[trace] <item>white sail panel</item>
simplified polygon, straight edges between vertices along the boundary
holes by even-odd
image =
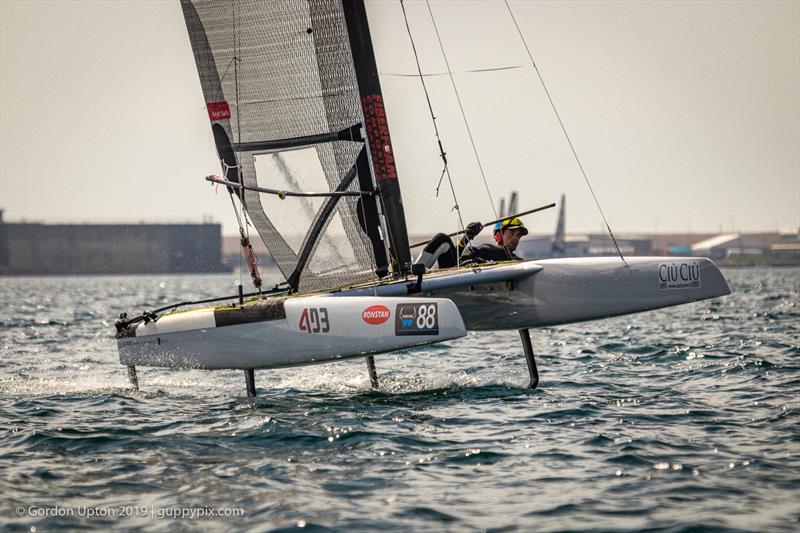
[[[263,181],[256,170],[262,163],[265,143],[281,143],[289,139],[330,134],[360,126],[364,121],[341,0],[236,0],[229,2],[206,0],[182,0],[182,5],[220,157],[232,168],[225,176],[248,186],[281,188],[270,178]],[[286,210],[256,192],[246,190],[244,198],[249,217],[287,280],[300,268],[299,289],[305,291],[320,290],[374,278],[375,261],[370,241],[358,223],[358,198],[339,198],[333,211],[322,209],[327,200],[308,202],[294,198],[282,200],[306,220],[316,221],[324,213],[338,215],[350,253],[343,255],[347,260],[330,270],[336,274],[318,276],[305,272],[316,254],[323,254],[330,262],[337,256],[332,239],[309,242],[309,226],[285,229]],[[316,144],[305,149],[315,151],[324,179],[312,188],[285,186],[287,190],[335,191],[351,169],[364,144],[358,140]],[[359,188],[357,178],[345,190],[355,191]],[[303,259],[306,246],[314,252]],[[310,212],[313,205],[318,210],[312,217]]]
[[[328,191],[328,185],[320,156],[324,152],[319,145],[283,151],[257,154],[253,156],[257,184],[261,187],[293,191]],[[351,268],[341,269],[342,265],[353,265],[357,258],[348,234],[357,230],[346,226],[340,211],[348,209],[347,202],[357,201],[352,198],[341,198],[336,209],[326,222],[326,226],[317,239],[316,248],[301,281],[301,288],[305,288],[325,278],[336,279],[342,286],[371,274],[362,272],[353,276]],[[308,233],[313,228],[321,210],[328,199],[323,197],[282,198],[272,195],[260,195],[260,204],[264,212],[270,214],[270,220],[295,254],[301,254],[303,248],[313,236]],[[353,165],[357,156],[356,150],[341,149],[342,154],[350,153]]]

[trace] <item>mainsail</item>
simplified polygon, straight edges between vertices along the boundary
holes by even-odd
[[[241,197],[248,215],[284,276],[294,289],[304,292],[329,289],[385,275],[391,263],[395,272],[407,270],[410,262],[404,216],[363,0],[313,0],[236,0],[229,2],[210,0],[181,0],[182,6],[225,179],[248,186],[296,191],[362,191],[374,194],[360,196],[284,199],[245,189]],[[382,225],[381,212],[387,215]]]

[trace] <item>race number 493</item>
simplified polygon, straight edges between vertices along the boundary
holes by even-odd
[[[330,326],[327,308],[306,308],[302,311],[299,323],[299,330],[311,333],[328,333],[330,330]]]

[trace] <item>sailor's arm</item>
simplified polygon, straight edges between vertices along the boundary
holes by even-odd
[[[459,241],[457,245],[458,252],[460,255],[470,242],[481,232],[484,227],[480,222],[471,222],[466,226],[465,230],[464,235]]]

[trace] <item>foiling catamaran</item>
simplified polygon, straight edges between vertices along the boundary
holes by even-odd
[[[120,362],[127,367],[132,385],[138,388],[136,366],[244,370],[248,396],[256,395],[254,370],[329,362],[352,357],[366,357],[372,386],[379,385],[372,355],[462,337],[469,330],[519,330],[532,388],[540,381],[528,329],[628,314],[721,296],[730,290],[716,265],[706,258],[645,257],[566,258],[474,264],[426,272],[424,264],[413,264],[386,114],[363,0],[232,0],[180,0],[222,168],[222,176],[206,178],[226,186],[239,221],[243,251],[256,292],[220,298],[175,304],[134,316],[122,315],[116,324]],[[247,229],[252,222],[286,281],[264,291]]]

